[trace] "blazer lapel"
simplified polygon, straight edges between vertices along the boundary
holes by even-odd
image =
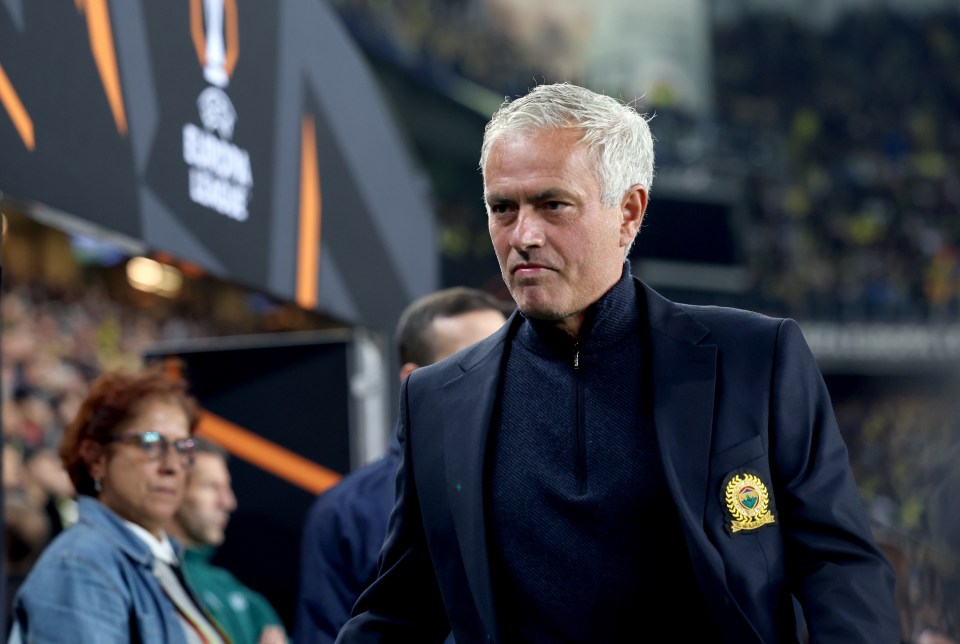
[[[468,582],[481,618],[490,633],[497,633],[485,522],[484,463],[497,396],[506,341],[519,315],[515,312],[501,330],[465,354],[458,363],[463,373],[443,385],[441,393],[443,434],[448,500]]]
[[[678,307],[647,287],[646,295],[650,334],[650,380],[653,390],[654,421],[660,451],[668,482],[675,499],[682,502],[677,505],[682,520],[689,525],[701,526],[703,519],[712,429],[717,353],[716,344],[700,344],[709,330]]]
[[[653,391],[654,423],[665,474],[685,536],[696,576],[706,597],[726,597],[730,602],[707,601],[716,622],[736,628],[740,635],[730,641],[759,641],[758,636],[728,590],[724,563],[719,553],[706,537],[703,526],[708,490],[709,460],[712,435],[717,373],[717,345],[702,343],[710,331],[685,311],[640,282],[645,290],[649,323],[650,375]]]

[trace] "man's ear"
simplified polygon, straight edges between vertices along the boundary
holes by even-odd
[[[648,195],[646,188],[640,184],[634,184],[624,196],[621,203],[622,221],[620,231],[620,247],[629,247],[638,233],[647,207]]]
[[[89,439],[85,439],[80,443],[79,452],[81,457],[85,463],[91,476],[95,479],[99,479],[103,477],[103,472],[105,468],[106,455],[106,451],[103,445],[95,441]]]

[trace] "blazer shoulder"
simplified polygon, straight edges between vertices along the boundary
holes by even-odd
[[[760,335],[776,334],[784,323],[797,324],[789,319],[768,316],[764,314],[752,311],[727,307],[678,304],[680,308],[694,319],[709,329],[710,336],[717,340],[732,338],[752,337]]]
[[[723,344],[751,339],[755,341],[777,334],[777,330],[784,322],[784,318],[777,318],[751,311],[729,307],[697,305],[675,302],[666,298],[641,280],[636,280],[638,296],[644,299],[651,331],[655,336],[693,344]]]
[[[775,361],[780,356],[804,357],[805,363],[814,363],[815,359],[798,323],[790,318],[773,317],[750,311],[723,307],[680,305],[692,318],[708,329],[702,342],[716,345],[727,357],[738,356],[745,359],[754,360],[762,356]]]

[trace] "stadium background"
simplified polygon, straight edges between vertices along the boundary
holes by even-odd
[[[821,365],[876,534],[896,567],[904,641],[919,641],[924,630],[960,639],[960,522],[954,501],[960,493],[960,216],[960,74],[960,14],[955,2],[872,0],[767,3],[756,0],[605,2],[514,0],[334,0],[327,5],[376,83],[370,99],[384,102],[424,187],[428,227],[422,238],[435,263],[399,300],[442,286],[473,285],[507,298],[486,233],[477,160],[483,125],[504,97],[522,93],[534,83],[567,80],[632,101],[649,114],[657,142],[657,173],[647,222],[631,258],[635,273],[675,300],[738,306],[797,318]],[[322,297],[307,307],[298,292],[237,274],[224,264],[217,270],[155,244],[134,244],[108,227],[77,226],[68,203],[45,204],[11,188],[0,174],[4,230],[3,267],[3,474],[8,576],[14,581],[28,569],[50,532],[30,511],[50,494],[32,458],[55,442],[90,378],[105,368],[136,364],[157,347],[196,347],[202,339],[276,332],[368,329],[381,356],[383,418],[391,416],[394,386],[390,331],[396,307],[348,306]],[[363,240],[381,235],[372,214],[333,256],[372,253]],[[145,254],[158,263],[148,286],[131,279],[131,258]],[[29,22],[20,2],[0,5],[0,25]],[[398,244],[389,267],[416,261],[422,246]],[[0,47],[0,70],[17,69],[16,50]],[[229,563],[253,586],[262,581],[237,558]],[[361,290],[378,275],[372,270],[360,281],[342,280],[348,290]],[[402,220],[403,205],[387,200],[377,208]],[[289,595],[272,594],[282,614],[290,616]],[[13,136],[8,116],[0,109],[0,135]],[[250,476],[258,474],[242,457],[231,466]],[[325,200],[324,226],[334,219]],[[317,432],[344,432],[346,428],[317,427]]]

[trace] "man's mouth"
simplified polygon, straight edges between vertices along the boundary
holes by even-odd
[[[535,263],[522,263],[514,266],[511,270],[512,273],[515,277],[520,278],[537,277],[552,269],[544,265]]]

